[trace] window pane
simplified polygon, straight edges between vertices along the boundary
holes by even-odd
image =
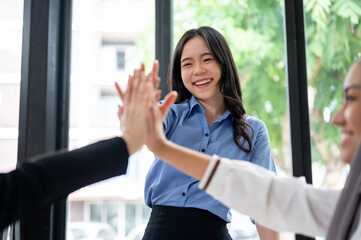
[[[95,222],[101,222],[102,205],[98,204],[91,204],[90,207],[90,221]]]
[[[148,72],[155,57],[155,17],[154,0],[73,0],[73,22],[72,36],[70,121],[69,144],[71,149],[77,148],[96,141],[121,134],[117,113],[117,105],[121,103],[113,84],[116,80],[125,90],[127,83],[128,75],[144,61]],[[99,228],[103,228],[102,222],[116,232],[117,239],[124,239],[129,231],[138,224],[143,224],[143,214],[134,214],[131,225],[128,224],[127,205],[139,205],[145,208],[143,197],[144,179],[154,155],[144,148],[130,158],[126,176],[118,177],[80,189],[69,196],[68,219],[70,228],[74,226],[79,226],[77,222],[85,222],[96,221]]]
[[[357,0],[352,0],[348,1],[327,1],[329,4],[323,4],[324,1],[304,1],[306,24],[307,60],[309,105],[312,146],[312,162],[313,181],[315,186],[324,186],[338,188],[343,186],[348,170],[341,162],[339,158],[340,152],[337,145],[340,139],[340,128],[331,125],[331,120],[332,116],[340,106],[342,102],[342,89],[343,81],[348,69],[355,60],[361,56],[361,29],[360,25],[361,15],[361,2]]]
[[[0,172],[6,172],[15,168],[17,160],[18,130],[19,114],[20,87],[21,65],[22,36],[23,16],[23,0],[4,0],[0,2],[0,88],[0,110],[1,114],[0,121]]]
[[[199,27],[204,25],[213,27],[223,34],[230,46],[238,71],[241,81],[244,107],[248,115],[258,118],[264,121],[269,132],[273,157],[277,166],[277,173],[281,176],[291,176],[290,138],[285,71],[285,61],[283,19],[283,1],[240,1],[236,0],[218,1],[213,0],[195,1],[179,1],[174,1],[174,46],[186,30]],[[233,221],[229,224],[230,232],[234,239],[246,237],[241,234],[248,233],[250,238],[257,234],[256,230],[249,218],[233,211]],[[295,239],[293,234],[281,233],[281,239]]]
[[[118,228],[118,203],[116,202],[111,202],[106,204],[107,210],[107,220],[106,220],[113,228],[117,230]]]
[[[133,204],[127,204],[126,207],[126,233],[128,234],[135,226],[136,208],[137,207]]]

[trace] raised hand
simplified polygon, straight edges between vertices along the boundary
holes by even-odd
[[[121,124],[121,128],[123,132],[128,134],[131,136],[129,132],[130,131],[126,132],[126,127],[127,127],[125,114],[131,115],[131,113],[127,113],[126,110],[131,111],[134,106],[129,105],[130,103],[134,104],[136,100],[131,100],[133,99],[132,94],[133,92],[140,93],[143,91],[139,86],[147,85],[150,90],[147,92],[151,94],[150,99],[144,101],[149,101],[148,104],[144,104],[136,110],[143,109],[143,117],[148,113],[153,117],[153,121],[149,122],[148,118],[148,127],[151,127],[153,129],[148,129],[148,132],[143,136],[147,138],[146,143],[149,148],[153,148],[157,141],[161,140],[163,135],[164,135],[162,121],[167,114],[171,106],[177,98],[177,93],[174,91],[170,92],[164,99],[161,105],[159,102],[161,91],[156,89],[158,86],[160,80],[158,76],[159,64],[157,60],[156,60],[153,65],[152,71],[145,76],[144,73],[144,64],[141,64],[140,68],[134,71],[134,74],[129,76],[128,84],[126,92],[123,92],[117,82],[115,85],[119,95],[123,102],[123,106],[119,106],[118,114]],[[154,112],[156,111],[160,118],[156,118],[151,114],[155,113],[149,111],[151,104]],[[138,131],[143,131],[143,128],[139,128]],[[160,129],[158,126],[159,123],[162,127]],[[142,121],[145,120],[141,118],[138,120]],[[146,127],[146,123],[143,127]],[[160,124],[158,120],[160,119]],[[148,107],[149,109],[145,108]]]
[[[146,76],[146,80],[152,83],[153,89],[154,99],[158,102],[159,102],[161,94],[161,90],[157,89],[159,85],[160,79],[158,76],[159,68],[159,64],[158,60],[155,60],[153,64],[152,71],[148,74]],[[176,100],[177,94],[176,96],[177,93],[173,91],[166,95],[162,104],[158,103],[157,104],[162,114],[162,119],[164,119],[167,114],[170,107],[174,102]],[[124,98],[125,94],[121,89],[117,83],[115,84],[118,94],[123,102],[124,102]],[[129,76],[128,85],[128,86],[132,84],[132,82],[134,79],[134,74]],[[119,110],[118,112],[120,117],[123,111],[121,106],[119,106]],[[142,63],[139,69],[139,70],[144,71],[145,69],[144,63],[143,65]]]
[[[146,75],[146,79],[152,83],[154,91],[156,91],[159,85],[160,79],[158,75],[159,71],[159,61],[157,60],[155,60],[153,64],[152,71]],[[123,102],[124,100],[124,93],[119,86],[120,85],[116,85],[116,88],[120,97]],[[129,76],[128,85],[133,80],[134,76],[134,74]],[[140,70],[144,72],[145,71],[145,67],[143,63],[142,63],[139,69]],[[155,94],[160,96],[160,91],[157,91]]]
[[[150,82],[151,81],[154,88],[154,90],[158,89],[159,84],[160,80],[160,77],[158,76],[159,72],[159,61],[157,60],[156,59],[153,63],[152,71],[147,75],[147,79],[148,77]]]
[[[134,71],[134,75],[129,78],[128,85],[127,89],[125,93],[122,92],[118,84],[119,83],[115,83],[116,88],[119,94],[123,101],[123,106],[119,106],[119,110],[118,115],[120,120],[120,124],[123,132],[122,138],[126,141],[129,154],[130,155],[137,151],[145,144],[147,137],[147,113],[154,102],[153,95],[153,87],[150,79],[145,77],[144,70],[144,64],[139,69]]]

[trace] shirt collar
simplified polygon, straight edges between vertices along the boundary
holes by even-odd
[[[199,110],[203,113],[204,113],[204,109],[203,108],[196,98],[192,95],[190,99],[188,100],[189,104],[189,113],[187,114],[190,114],[193,110],[195,108]],[[218,120],[217,118],[217,121],[221,121],[225,119],[230,116],[231,118],[232,116],[227,108],[225,112]]]
[[[194,109],[192,108],[198,107],[198,111],[199,110],[203,112],[204,112],[204,109],[203,108],[195,97],[192,95],[190,99],[188,100],[189,102],[189,112],[190,112]]]

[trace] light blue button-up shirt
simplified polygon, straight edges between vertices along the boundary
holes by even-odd
[[[237,159],[252,162],[270,170],[275,171],[275,167],[270,147],[269,136],[265,124],[260,120],[249,116],[245,116],[246,121],[252,126],[254,133],[252,139],[252,152],[247,154],[243,151],[235,144],[233,136],[232,116],[228,110],[220,117],[208,127],[206,119],[204,115],[204,109],[193,96],[188,100],[179,104],[173,104],[163,123],[166,137],[173,142],[191,149],[211,155],[216,154],[219,156],[231,159]],[[199,181],[183,173],[160,159],[156,157],[146,177],[145,190],[145,202],[150,208],[154,205],[163,205],[181,207],[190,207],[207,210],[228,222],[231,222],[231,216],[230,209],[225,206],[203,191],[198,188]],[[248,149],[248,144],[246,141],[245,145]]]

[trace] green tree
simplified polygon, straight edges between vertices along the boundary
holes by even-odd
[[[334,127],[330,123],[330,118],[339,107],[342,102],[342,86],[343,80],[348,69],[355,60],[360,57],[361,47],[361,30],[360,26],[361,14],[361,2],[356,0],[305,0],[306,24],[306,30],[308,73],[309,86],[313,88],[315,93],[312,112],[310,112],[311,124],[311,134],[315,151],[314,158],[326,164],[329,174],[325,181],[327,185],[333,185],[336,178],[332,177],[336,171],[342,167],[338,157],[338,153],[336,145],[339,141],[339,129]]]

